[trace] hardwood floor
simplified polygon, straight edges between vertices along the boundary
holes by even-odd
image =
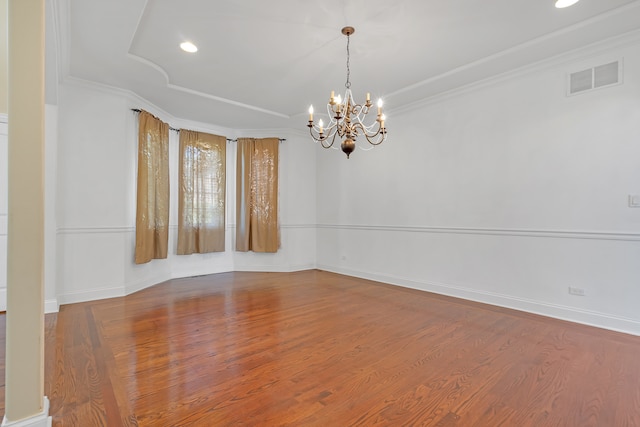
[[[126,297],[62,306],[58,315],[46,315],[45,393],[50,397],[53,426],[435,426],[440,427],[509,426],[640,426],[640,338],[514,311],[319,271],[290,273],[229,273],[170,281]],[[4,352],[0,364],[4,380]],[[4,351],[4,331],[0,339]]]

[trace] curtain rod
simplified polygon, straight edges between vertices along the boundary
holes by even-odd
[[[135,109],[133,108],[130,110],[136,113],[140,113],[144,110],[139,109]],[[169,130],[174,131],[179,133],[180,131],[180,129],[172,128],[174,127],[169,126]]]
[[[144,110],[132,108],[131,111],[138,113],[142,112]],[[174,127],[169,127],[169,130],[174,131],[178,133],[180,132],[180,129],[172,128]],[[227,142],[237,142],[237,139],[234,139],[226,138]],[[286,138],[278,138],[279,142],[282,142],[286,141]]]
[[[239,140],[237,139],[233,139],[227,138],[227,141],[230,142],[236,142]],[[279,142],[283,142],[286,141],[286,138],[278,138]]]

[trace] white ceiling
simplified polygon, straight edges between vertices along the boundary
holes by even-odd
[[[307,105],[314,103],[318,111],[326,102],[330,91],[343,92],[346,73],[346,37],[339,32],[344,25],[354,26],[357,32],[351,38],[351,83],[356,100],[361,100],[366,92],[383,97],[389,109],[504,72],[607,38],[640,28],[640,0],[583,0],[568,9],[556,9],[551,0],[274,0],[53,0],[54,19],[58,27],[60,77],[73,77],[131,90],[174,116],[239,129],[305,126]],[[196,54],[184,53],[177,45],[188,39],[200,48]]]

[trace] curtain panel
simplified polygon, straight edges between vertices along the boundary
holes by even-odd
[[[239,138],[237,142],[236,194],[236,250],[244,252],[248,251],[273,253],[277,251],[280,245],[279,238],[278,206],[278,152],[279,138],[254,139],[250,138]]]
[[[179,213],[177,254],[182,255],[196,253],[220,252],[225,250],[225,217],[226,137],[193,131],[181,129],[179,143]]]
[[[169,126],[146,111],[142,111],[139,115],[138,140],[138,166],[137,189],[135,264],[147,263],[153,259],[167,259],[169,211],[169,168],[168,164],[169,142]]]

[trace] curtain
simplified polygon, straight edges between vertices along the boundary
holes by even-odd
[[[239,138],[237,142],[236,197],[236,250],[245,252],[250,250],[256,252],[277,252],[279,245],[278,205],[278,138],[253,139],[249,138]]]
[[[135,263],[140,264],[148,262],[153,259],[162,259],[167,257],[169,211],[169,179],[168,152],[169,126],[147,112],[142,111],[139,115],[137,196],[136,229]]]
[[[181,129],[179,144],[179,213],[177,255],[197,253],[219,252],[225,250],[225,195],[226,137],[214,135]]]

